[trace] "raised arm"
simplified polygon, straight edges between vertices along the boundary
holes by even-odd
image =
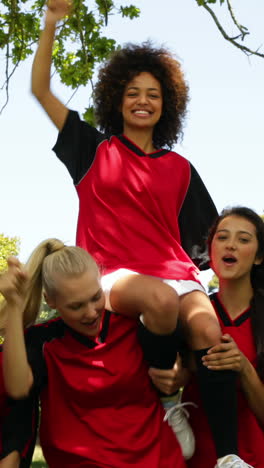
[[[71,4],[71,0],[49,0],[47,4],[47,8],[44,28],[41,34],[39,43],[32,66],[32,75],[31,90],[51,119],[60,132],[61,131],[69,111],[67,107],[50,91],[50,79],[52,56],[52,51],[57,23],[70,12]]]
[[[23,325],[23,315],[27,286],[27,276],[18,260],[12,257],[8,261],[8,271],[0,276],[0,291],[3,295],[6,301],[7,313],[7,322],[5,332],[5,337],[3,349],[3,371],[6,390],[9,395],[14,398],[22,398],[28,395],[33,383],[33,375],[27,359],[27,355],[25,345]]]

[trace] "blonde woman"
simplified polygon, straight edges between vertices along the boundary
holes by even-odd
[[[25,270],[17,261],[9,260],[8,285],[0,290],[5,297],[7,314],[4,354],[4,375],[7,392],[14,398],[23,398],[32,392],[41,395],[41,409],[40,439],[44,455],[50,468],[94,467],[101,468],[126,468],[133,465],[139,468],[185,468],[180,447],[170,427],[164,420],[164,411],[157,394],[148,377],[148,371],[137,337],[137,321],[105,310],[105,297],[101,287],[99,270],[93,258],[84,250],[78,247],[67,247],[60,240],[50,239],[39,245],[32,255]],[[40,325],[30,327],[24,336],[23,319],[25,311],[34,319],[38,311],[36,307],[40,300],[43,289],[48,304],[58,311],[60,317]]]

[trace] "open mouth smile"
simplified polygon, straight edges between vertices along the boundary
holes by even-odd
[[[136,110],[132,111],[134,113],[132,114],[143,116],[147,116],[152,115],[152,112],[151,111],[143,110]]]
[[[226,256],[222,257],[223,262],[228,265],[232,265],[236,263],[237,261],[237,260],[234,256],[230,255],[224,255]]]
[[[98,325],[100,321],[100,317],[98,317],[92,321],[81,322],[81,326],[82,325],[88,328],[96,328]]]

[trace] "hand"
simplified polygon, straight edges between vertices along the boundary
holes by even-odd
[[[179,353],[173,368],[168,370],[164,370],[153,368],[149,368],[149,375],[154,385],[163,393],[169,395],[174,393],[180,388],[184,386],[188,383],[191,374],[188,369],[183,367],[181,358]]]
[[[8,304],[20,306],[24,300],[28,281],[28,277],[21,264],[18,259],[14,257],[10,257],[7,261],[8,265],[8,270],[0,275],[0,292],[6,300]]]
[[[221,337],[222,343],[213,347],[208,351],[207,355],[202,358],[204,365],[210,369],[215,370],[233,370],[242,373],[246,362],[246,357],[240,350],[235,342],[231,336],[226,334]]]
[[[51,19],[56,22],[59,21],[66,16],[70,14],[72,7],[72,0],[48,0],[47,3],[47,14],[46,19]]]

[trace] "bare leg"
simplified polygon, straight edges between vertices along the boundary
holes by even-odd
[[[200,291],[194,291],[180,297],[180,317],[186,336],[186,338],[191,349],[196,350],[210,347],[220,342],[222,334],[218,320],[212,305],[207,295]]]
[[[110,293],[111,306],[113,310],[121,314],[135,318],[141,317],[141,321],[139,322],[138,335],[144,354],[146,360],[150,366],[165,369],[169,369],[173,366],[176,359],[178,342],[176,329],[178,313],[179,299],[177,293],[169,286],[158,279],[150,276],[142,275],[129,275],[117,281],[113,286]]]
[[[20,456],[18,452],[16,450],[8,455],[3,459],[0,462],[0,468],[19,468],[20,462]]]
[[[142,275],[128,275],[116,281],[111,290],[110,295],[110,303],[111,309],[121,314],[134,318],[143,316],[145,326],[154,333],[161,334],[166,334],[171,333],[176,329],[179,305],[179,299],[177,293],[169,286],[158,279],[150,276]]]

